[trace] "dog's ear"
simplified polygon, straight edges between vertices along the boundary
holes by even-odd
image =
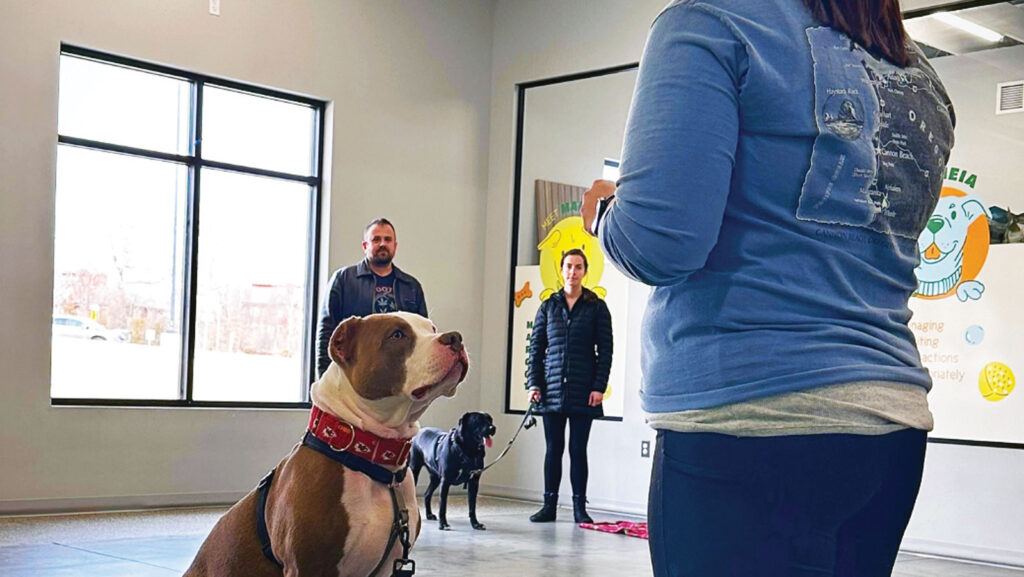
[[[463,426],[465,418],[468,413],[464,413],[464,414],[460,416],[457,425],[460,429]]]
[[[558,245],[561,239],[562,232],[559,230],[553,230],[548,233],[548,234],[538,245],[538,250],[554,247]]]
[[[356,316],[351,316],[336,327],[331,337],[328,348],[329,355],[333,362],[340,366],[344,366],[355,361],[356,340],[356,336],[362,323],[362,319]]]
[[[973,199],[963,203],[962,208],[964,215],[968,218],[968,222],[972,222],[981,215],[989,216],[989,212],[985,208],[983,204],[977,200]]]

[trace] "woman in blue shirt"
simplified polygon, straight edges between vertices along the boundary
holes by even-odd
[[[910,330],[908,301],[916,286],[917,239],[935,206],[953,139],[953,108],[935,72],[903,30],[898,0],[678,0],[664,10],[652,26],[641,64],[626,132],[618,187],[601,181],[587,193],[582,213],[588,230],[597,230],[607,257],[630,277],[654,287],[643,321],[641,403],[658,435],[649,501],[650,542],[655,575],[889,575],[916,497],[931,419],[926,396],[931,383]]]

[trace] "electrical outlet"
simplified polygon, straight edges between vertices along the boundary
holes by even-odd
[[[220,16],[220,8],[221,0],[209,0],[209,14],[214,15]]]
[[[641,442],[641,458],[650,458],[650,441],[645,440]]]

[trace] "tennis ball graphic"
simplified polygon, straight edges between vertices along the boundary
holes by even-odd
[[[979,374],[979,389],[983,397],[988,400],[993,402],[1000,401],[1011,393],[1015,386],[1015,376],[1012,370],[1007,365],[1000,362],[989,362],[982,370]]]

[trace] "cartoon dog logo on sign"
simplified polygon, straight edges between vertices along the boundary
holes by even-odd
[[[988,212],[979,199],[958,189],[947,187],[942,190],[938,203],[918,241],[920,264],[915,270],[918,281],[918,286],[914,296],[929,299],[940,299],[955,294],[961,302],[980,299],[986,287],[980,282],[975,280],[985,261],[989,249]]]
[[[564,283],[561,274],[561,259],[563,254],[574,247],[583,250],[588,262],[587,273],[583,279],[583,286],[595,292],[601,298],[606,297],[606,289],[598,285],[603,274],[604,256],[596,239],[586,233],[583,227],[583,219],[579,216],[570,216],[559,221],[538,245],[540,253],[540,273],[544,288],[540,295],[540,300],[544,301],[553,293],[561,289]]]

